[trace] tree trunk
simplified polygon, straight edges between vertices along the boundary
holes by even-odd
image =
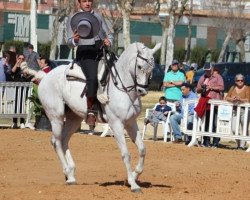
[[[174,48],[174,14],[172,13],[170,13],[169,17],[169,21],[168,36],[167,41],[166,58],[166,66],[165,71],[167,71],[172,62],[173,58]]]
[[[58,39],[58,32],[60,23],[59,22],[59,17],[58,13],[55,17],[53,24],[53,28],[52,37],[50,51],[50,58],[51,60],[55,60],[56,58],[57,41]]]
[[[123,36],[124,48],[126,49],[131,42],[130,37],[130,13],[125,11],[126,10],[122,10],[123,20]]]
[[[167,38],[168,29],[165,25],[163,28],[162,26],[162,42],[161,53],[160,60],[160,64],[163,65],[165,64],[166,48]]]
[[[240,51],[240,62],[246,62],[245,53],[245,47],[244,42],[245,41],[241,40],[237,43],[237,45]]]
[[[191,49],[191,45],[192,31],[192,21],[193,5],[193,0],[190,0],[189,16],[188,29],[188,36],[187,45],[187,49],[185,57],[185,61],[188,62],[190,58]]]
[[[231,34],[232,33],[228,32],[226,37],[222,46],[218,60],[219,64],[221,62],[223,62],[223,60],[225,53],[227,47],[231,38]]]

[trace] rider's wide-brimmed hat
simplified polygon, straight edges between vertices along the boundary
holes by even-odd
[[[100,29],[100,24],[98,19],[92,13],[88,12],[78,12],[74,14],[71,19],[70,24],[73,31],[77,30],[77,32],[80,36],[83,39],[87,39],[94,38],[99,33]]]

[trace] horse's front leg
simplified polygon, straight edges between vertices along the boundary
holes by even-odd
[[[127,147],[126,141],[124,133],[124,126],[121,122],[116,119],[115,122],[109,122],[109,124],[113,132],[116,139],[117,144],[120,149],[122,158],[127,170],[128,182],[131,187],[131,191],[134,192],[141,192],[141,190],[140,188],[135,181],[135,180],[131,167],[131,157]]]
[[[143,171],[144,166],[144,162],[146,153],[146,149],[139,131],[138,126],[136,120],[135,122],[131,122],[133,123],[128,125],[124,128],[128,131],[127,132],[131,139],[137,146],[139,154],[139,158],[138,163],[136,167],[134,173],[133,171],[133,175],[135,179],[136,180],[137,180],[139,176]]]

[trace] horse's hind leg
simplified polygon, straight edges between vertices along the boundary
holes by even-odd
[[[63,135],[62,146],[65,156],[68,166],[68,170],[66,174],[65,173],[66,179],[66,183],[69,184],[74,184],[76,183],[75,174],[75,163],[70,152],[68,144],[70,139],[74,132],[76,132],[79,128],[82,121],[82,118],[77,115],[70,110],[67,110],[66,115],[66,119],[65,124],[63,130]]]
[[[141,136],[140,135],[137,123],[135,122],[131,125],[129,125],[125,127],[126,130],[131,139],[137,146],[139,153],[139,158],[138,163],[136,167],[134,173],[133,171],[133,175],[135,179],[136,180],[137,180],[139,176],[143,171],[145,155],[146,155],[146,149]]]
[[[135,181],[131,167],[131,157],[128,151],[124,133],[124,128],[123,124],[119,121],[116,120],[115,122],[111,122],[109,123],[112,130],[116,139],[116,141],[121,152],[122,158],[125,164],[127,170],[128,182],[131,187],[131,191],[134,192],[141,192],[141,190],[137,183]]]
[[[63,133],[62,135],[64,120],[64,115],[61,115],[59,118],[59,114],[58,116],[53,116],[53,118],[51,120],[52,130],[53,134],[51,140],[51,142],[54,148],[61,163],[63,170],[63,172],[65,175],[66,176],[70,170],[69,169],[68,165],[63,148],[62,143],[63,139]]]

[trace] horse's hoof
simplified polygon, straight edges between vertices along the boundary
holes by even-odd
[[[75,181],[71,181],[67,180],[66,183],[66,185],[76,185],[78,183]]]
[[[134,193],[142,193],[142,192],[141,188],[138,188],[130,190]]]

